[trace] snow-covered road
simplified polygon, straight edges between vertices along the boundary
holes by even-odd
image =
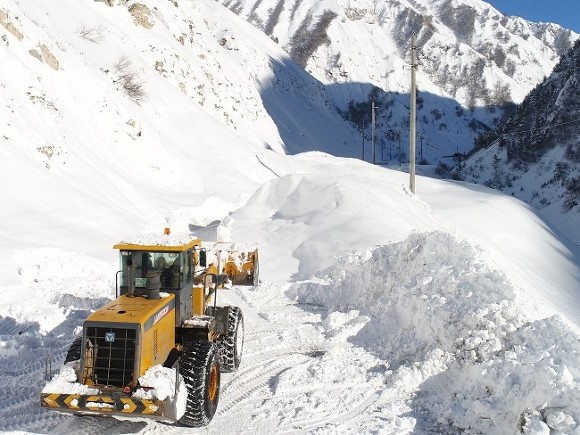
[[[162,423],[64,415],[42,409],[37,405],[44,380],[46,358],[52,357],[54,371],[63,358],[80,319],[104,300],[80,298],[65,294],[58,296],[54,305],[67,307],[64,322],[47,334],[42,334],[37,323],[19,324],[7,317],[0,320],[1,357],[0,378],[1,416],[0,431],[25,431],[29,433],[91,434],[96,433],[182,434],[187,433],[228,434],[376,433],[405,434],[457,433],[458,429],[488,434],[514,434],[524,415],[539,422],[549,421],[563,433],[576,433],[575,413],[580,405],[580,395],[577,385],[580,344],[577,338],[558,317],[529,322],[517,306],[516,293],[502,273],[493,270],[485,263],[482,251],[443,232],[418,233],[401,242],[354,252],[338,259],[311,279],[293,283],[262,282],[257,288],[237,287],[220,292],[217,302],[240,306],[245,316],[245,344],[243,360],[237,372],[223,375],[219,408],[209,427],[199,429],[181,428]],[[40,287],[65,285],[71,277],[51,276]]]
[[[223,434],[258,433],[304,433],[323,428],[339,428],[355,434],[357,427],[368,425],[379,404],[388,401],[394,407],[405,406],[396,396],[384,393],[384,376],[387,364],[346,340],[363,326],[365,322],[353,321],[346,315],[341,319],[335,318],[333,326],[341,328],[340,339],[328,340],[323,325],[326,308],[312,305],[300,305],[284,296],[285,285],[263,283],[259,288],[236,287],[222,292],[220,300],[242,307],[245,319],[245,342],[243,361],[238,371],[232,374],[223,374],[219,408],[210,426],[202,429],[181,428],[153,422],[120,421],[115,419],[66,415],[38,408],[39,393],[44,382],[45,367],[43,359],[55,349],[41,347],[40,337],[35,327],[21,333],[19,325],[8,321],[0,322],[0,336],[4,342],[9,341],[19,350],[14,356],[5,355],[0,370],[0,392],[2,399],[2,431],[25,430],[35,433],[80,434],[109,433],[172,434],[195,433]],[[394,418],[393,425],[397,433],[404,433],[414,425],[404,418]],[[67,333],[55,339],[64,344],[61,351],[53,355],[53,367],[65,357]],[[382,412],[374,418],[386,419]],[[33,358],[31,354],[36,352],[39,358]]]

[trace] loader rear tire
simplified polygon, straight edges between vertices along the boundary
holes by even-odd
[[[77,336],[73,341],[70,346],[64,361],[64,365],[70,362],[80,360],[81,354],[81,352],[82,336]]]
[[[241,309],[237,307],[230,307],[228,319],[228,327],[227,334],[220,337],[217,343],[222,371],[228,373],[235,371],[239,366],[241,362],[242,356],[244,337],[244,324],[243,315]]]
[[[185,413],[178,421],[178,425],[189,427],[201,427],[207,425],[213,417],[218,406],[220,386],[220,367],[216,345],[210,341],[194,340],[184,344],[183,353],[179,362],[179,370],[187,389],[187,396]]]

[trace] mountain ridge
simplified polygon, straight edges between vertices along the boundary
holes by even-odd
[[[561,214],[578,241],[578,230],[573,228],[580,218],[580,131],[579,127],[580,107],[580,39],[570,51],[563,56],[550,75],[534,88],[512,114],[501,121],[497,129],[478,138],[474,152],[460,168],[461,177],[467,181],[479,183],[504,191],[530,204],[544,213],[555,215]]]
[[[474,139],[487,130],[492,130],[510,105],[522,101],[529,91],[549,73],[560,57],[580,35],[554,24],[530,22],[518,17],[506,17],[490,5],[480,0],[449,0],[434,3],[426,0],[400,1],[363,1],[357,2],[330,0],[320,2],[308,0],[216,0],[261,30],[282,47],[295,61],[328,87],[343,83],[364,83],[368,86],[331,92],[332,104],[362,131],[365,116],[365,134],[370,136],[371,104],[377,106],[376,121],[380,149],[393,148],[394,136],[408,144],[408,91],[410,87],[409,50],[411,35],[416,33],[418,52],[418,97],[426,102],[418,107],[417,131],[427,137],[424,162],[435,164],[458,152],[464,154],[472,148]],[[428,94],[456,101],[443,111]],[[394,161],[407,161],[408,155],[395,156]],[[350,107],[360,106],[358,113],[350,113]],[[441,122],[442,112],[448,118]]]

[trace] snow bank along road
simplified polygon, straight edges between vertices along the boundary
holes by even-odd
[[[55,365],[63,359],[75,327],[91,308],[102,304],[102,298],[80,298],[67,294],[53,295],[52,303],[57,307],[68,307],[66,319],[48,335],[42,337],[37,323],[18,323],[11,317],[0,318],[1,361],[0,370],[0,430],[36,433],[86,434],[157,433],[263,434],[268,433],[362,433],[421,434],[470,432],[489,434],[514,434],[523,423],[529,434],[543,433],[530,431],[533,427],[577,434],[580,404],[580,342],[557,317],[528,322],[514,303],[514,292],[504,275],[489,268],[475,248],[443,232],[416,233],[401,242],[353,253],[342,258],[310,280],[292,284],[265,282],[255,289],[237,288],[222,292],[223,301],[242,307],[245,317],[245,353],[238,372],[223,375],[220,403],[216,417],[206,429],[187,429],[156,423],[61,415],[38,408],[38,399],[44,376],[44,358],[52,356]],[[66,289],[67,276],[60,284],[53,274],[52,285]]]

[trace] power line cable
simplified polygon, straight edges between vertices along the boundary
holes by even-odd
[[[573,120],[552,125],[538,127],[533,129],[523,130],[512,132],[500,133],[491,135],[497,137],[493,141],[486,146],[486,150],[488,148],[498,141],[502,137],[528,133],[544,130],[550,129],[562,126],[576,123],[580,124],[580,119],[575,119],[577,120]]]
[[[558,127],[565,125],[576,123],[580,123],[580,119],[575,119],[577,120],[573,120],[556,124],[538,127],[532,129],[516,131],[514,132],[500,133],[496,135],[498,136],[504,136],[520,134],[528,133],[538,131],[555,128]]]
[[[493,135],[498,137],[505,136],[514,135],[550,129],[570,124],[579,123],[580,125],[580,119],[576,119],[578,120],[573,120],[556,124],[544,126],[537,127],[533,129],[502,133],[498,133]],[[472,138],[473,136],[461,134],[454,134],[448,133],[438,132],[438,134],[446,136]]]

